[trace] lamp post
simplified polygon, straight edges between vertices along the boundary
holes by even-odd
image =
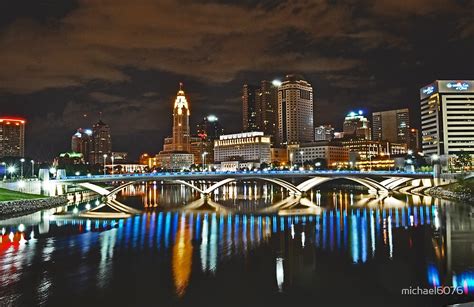
[[[21,174],[21,178],[23,178],[23,167],[25,160],[26,159],[22,158],[20,159],[21,165],[21,172],[20,170]]]
[[[208,153],[207,152],[203,152],[202,155],[202,160],[203,168],[204,172],[206,168],[206,160],[205,158]]]
[[[103,156],[104,162],[103,171],[105,177],[106,174],[106,162],[107,154],[105,154]]]
[[[32,173],[31,174],[33,178],[34,176],[34,165],[35,161],[33,160],[29,161],[31,162],[32,168]]]
[[[9,166],[7,169],[8,173],[10,173],[10,179],[14,178],[13,177],[13,175],[16,171],[16,167],[13,165]]]

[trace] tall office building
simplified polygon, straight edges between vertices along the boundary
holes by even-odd
[[[420,143],[419,130],[415,128],[411,128],[409,132],[408,144],[408,149],[409,149],[415,152],[420,152]]]
[[[25,153],[25,128],[26,120],[22,118],[6,118],[0,118],[0,157],[23,157]]]
[[[426,86],[420,89],[421,122],[422,136],[422,148],[425,155],[438,155],[444,160],[462,151],[474,154],[474,80],[438,80]]]
[[[194,155],[194,163],[199,164],[209,164],[213,163],[214,159],[214,140],[218,139],[220,135],[224,134],[224,130],[220,124],[218,118],[213,115],[207,115],[197,126],[197,132],[198,138],[196,139],[191,138],[191,150]]]
[[[331,141],[334,137],[335,129],[330,125],[323,125],[321,126],[315,127],[315,136],[314,140],[317,141]]]
[[[183,89],[183,84],[180,82],[180,87],[173,105],[173,120],[172,137],[165,138],[163,149],[158,155],[158,157],[162,167],[166,169],[179,169],[188,168],[193,164],[194,158],[191,152],[191,142],[189,122],[190,111],[189,104]]]
[[[110,131],[110,127],[100,119],[97,123],[93,125],[92,132],[92,141],[90,150],[89,161],[92,164],[104,164],[104,157],[105,153],[109,158],[111,156],[112,148],[111,136]]]
[[[242,123],[243,127],[243,131],[254,131],[258,130],[257,123],[257,112],[256,97],[257,87],[249,84],[244,84],[242,91],[242,101],[243,121]]]
[[[214,115],[209,115],[205,117],[204,117],[202,121],[201,122],[197,124],[197,134],[201,139],[208,140],[213,140],[211,141],[218,139],[220,135],[224,133],[224,129],[223,128],[220,124],[218,118]]]
[[[263,131],[265,135],[276,136],[277,134],[277,127],[278,113],[277,114],[278,105],[277,107],[278,101],[277,99],[278,95],[278,87],[274,83],[269,81],[263,80],[259,88],[256,93],[256,126],[259,131]]]
[[[347,114],[344,121],[343,128],[344,138],[349,139],[358,139],[371,140],[371,134],[370,121],[363,115],[363,111],[351,112]]]
[[[91,129],[87,129],[79,128],[76,133],[72,136],[71,141],[71,151],[77,153],[81,153],[85,162],[89,162],[91,148],[92,146],[92,131]]]
[[[385,140],[391,142],[402,143],[409,144],[409,134],[410,130],[409,117],[409,111],[406,107],[405,109],[401,109],[378,112],[374,112],[372,118],[372,127],[373,139],[378,141]]]
[[[314,141],[313,110],[313,89],[311,85],[299,75],[287,75],[285,79],[278,89],[278,142],[283,145],[304,143]]]

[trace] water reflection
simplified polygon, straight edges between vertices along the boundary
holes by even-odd
[[[377,201],[379,205],[360,205],[364,195],[348,192],[316,192],[312,194],[316,204],[325,204],[318,215],[292,215],[254,214],[247,211],[232,213],[200,211],[158,210],[163,204],[162,194],[173,196],[174,191],[181,195],[180,189],[166,192],[156,185],[151,185],[142,190],[142,186],[130,186],[121,201],[132,200],[138,195],[143,207],[154,209],[127,219],[105,220],[83,219],[58,220],[45,213],[28,218],[1,221],[0,253],[1,291],[2,302],[17,303],[27,302],[44,303],[60,299],[62,291],[78,295],[86,288],[93,293],[104,291],[120,292],[123,277],[138,279],[133,275],[156,267],[159,271],[152,283],[165,285],[171,279],[174,295],[166,291],[166,285],[158,291],[165,297],[187,298],[203,295],[191,289],[198,289],[211,278],[217,281],[213,286],[215,291],[225,291],[226,283],[230,283],[236,274],[242,279],[241,292],[246,288],[245,282],[267,275],[271,281],[261,295],[272,295],[279,292],[291,293],[301,288],[325,296],[314,287],[314,280],[335,279],[338,273],[352,275],[368,284],[374,283],[373,266],[384,266],[388,271],[400,266],[412,273],[398,276],[404,286],[430,286],[449,285],[462,286],[469,295],[474,291],[474,276],[472,254],[474,223],[468,216],[464,206],[441,202],[413,204],[402,199]],[[259,207],[269,199],[270,206],[284,199],[285,195],[271,193],[270,189],[252,185],[246,188],[248,198],[241,201],[239,207]],[[33,280],[28,286],[35,291],[24,291],[25,279]],[[56,267],[65,268],[64,277],[58,277]],[[231,186],[226,193],[233,196],[238,186]],[[252,269],[251,263],[257,263],[261,269]],[[129,206],[140,207],[133,201],[129,201]],[[227,201],[219,194],[221,204]],[[63,285],[64,278],[71,281]],[[85,203],[76,207],[85,208]],[[143,282],[150,283],[145,277]]]

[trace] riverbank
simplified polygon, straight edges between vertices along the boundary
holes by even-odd
[[[29,194],[11,190],[2,188],[0,188],[0,202],[7,201],[34,199],[44,198],[44,196],[36,194]]]
[[[474,205],[474,179],[467,180],[462,180],[458,182],[436,187],[430,189],[427,193],[433,196],[453,200],[461,201],[469,203]]]
[[[31,199],[25,199],[8,201],[4,201],[0,202],[0,219],[9,218],[23,215],[36,212],[40,210],[53,208],[65,205],[68,203],[68,199],[62,195],[58,197],[54,197]]]

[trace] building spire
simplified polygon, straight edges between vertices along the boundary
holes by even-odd
[[[183,83],[181,82],[179,83],[180,89],[178,90],[183,91]]]

